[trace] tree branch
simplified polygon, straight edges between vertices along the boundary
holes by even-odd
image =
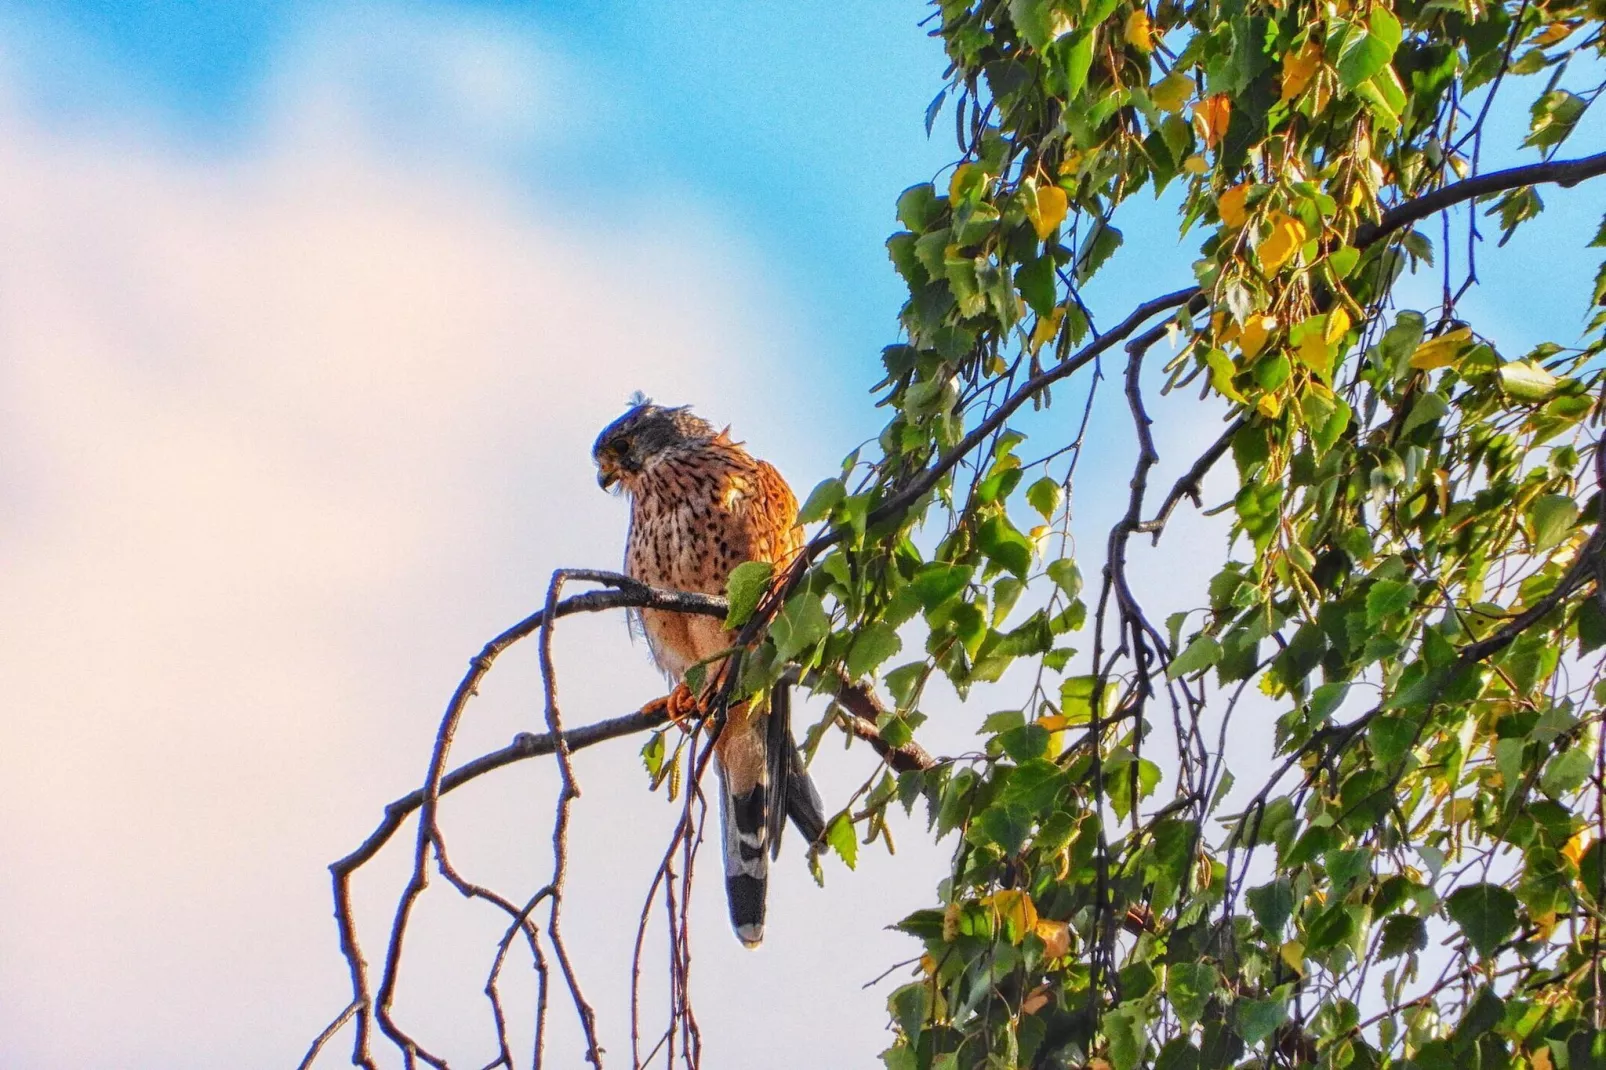
[[[1587,157],[1565,161],[1549,161],[1487,173],[1444,186],[1406,202],[1385,213],[1378,222],[1358,228],[1355,244],[1357,248],[1364,248],[1394,231],[1428,217],[1450,206],[1500,191],[1538,184],[1553,183],[1566,186],[1606,173],[1606,151]]]

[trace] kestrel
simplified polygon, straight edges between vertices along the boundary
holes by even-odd
[[[592,452],[604,490],[617,484],[631,499],[631,518],[625,558],[625,573],[655,587],[723,595],[732,569],[747,561],[787,562],[802,546],[795,496],[777,470],[685,407],[667,408],[647,403],[636,405],[600,433]],[[755,948],[763,938],[768,862],[776,855],[786,817],[813,843],[824,830],[823,807],[790,734],[790,687],[779,683],[766,702],[733,704],[714,748],[720,786],[726,880],[732,925],[744,944]],[[729,648],[734,638],[719,619],[649,609],[640,613],[643,628],[656,665],[675,683],[680,706],[694,705],[682,680],[688,667]],[[719,668],[709,664],[709,680]]]

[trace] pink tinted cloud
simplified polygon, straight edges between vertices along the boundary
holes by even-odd
[[[522,194],[506,174],[456,158],[409,165],[368,141],[338,82],[280,83],[288,102],[249,151],[222,159],[189,157],[148,126],[58,131],[11,105],[0,106],[0,720],[0,1047],[6,1067],[288,1065],[346,997],[323,867],[366,835],[383,802],[417,784],[437,716],[469,653],[533,607],[554,564],[612,565],[622,539],[623,503],[597,493],[587,455],[591,437],[637,387],[700,404],[809,486],[808,406],[776,406],[810,371],[781,372],[775,336],[805,332],[711,218],[680,231],[643,216],[567,220],[555,193]],[[881,997],[856,991],[907,943],[881,931],[890,903],[918,904],[938,869],[935,853],[898,872],[875,861],[815,892],[795,844],[784,860],[770,945],[748,956],[726,934],[716,881],[698,903],[699,987],[712,1054],[741,1041],[738,1017],[774,1039],[777,1067],[875,1049]],[[624,1052],[625,918],[634,919],[670,810],[645,792],[632,743],[584,754],[572,930],[613,1051]],[[415,951],[428,967],[404,988],[401,1007],[446,1051],[484,1062],[487,1015],[477,990],[500,924],[437,893],[422,915]],[[460,866],[518,896],[542,881],[551,774],[535,767],[514,771],[448,805]],[[614,619],[579,622],[559,636],[565,706],[571,722],[616,714],[662,689]],[[461,758],[503,743],[538,717],[531,657],[516,651],[491,682],[458,742]],[[373,955],[398,871],[392,860],[358,885]],[[822,781],[841,797],[868,768],[826,752]],[[793,987],[795,998],[754,1001],[749,993]]]

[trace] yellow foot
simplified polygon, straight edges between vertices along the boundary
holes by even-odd
[[[701,705],[691,693],[685,684],[681,683],[668,695],[665,701],[667,715],[670,721],[684,731],[691,732],[691,727],[686,723],[688,719],[701,719],[704,713]]]

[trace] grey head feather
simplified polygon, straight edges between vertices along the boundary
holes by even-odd
[[[633,406],[600,433],[594,445],[593,456],[600,462],[605,452],[616,466],[629,473],[636,473],[665,453],[712,440],[718,433],[713,425],[693,414],[689,406],[663,407],[649,401]]]

